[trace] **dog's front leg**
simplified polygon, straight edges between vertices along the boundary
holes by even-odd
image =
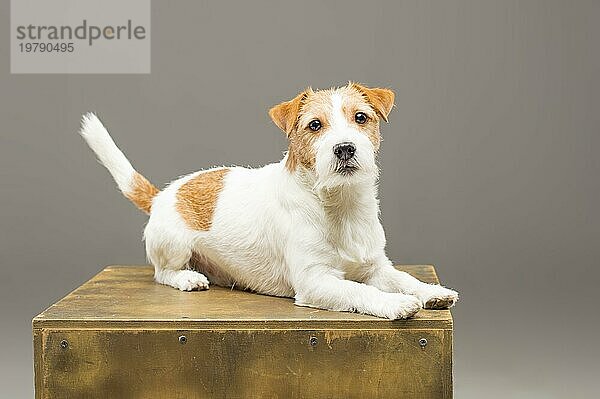
[[[453,306],[458,300],[458,293],[450,289],[444,287],[438,284],[431,284],[425,283],[405,272],[397,270],[386,256],[382,255],[373,265],[369,266],[370,269],[365,278],[364,283],[374,286],[383,291],[390,292],[400,292],[415,296],[419,299],[422,306],[427,309],[441,309]]]
[[[413,316],[421,307],[421,303],[415,296],[398,293],[384,292],[375,287],[353,281],[344,280],[334,268],[315,266],[304,269],[294,284],[296,305],[305,306],[337,311],[357,312],[390,319],[401,319]]]

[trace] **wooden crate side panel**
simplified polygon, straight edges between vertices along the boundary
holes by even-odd
[[[451,332],[447,330],[322,330],[318,331],[286,330],[44,330],[36,332],[36,398],[308,398],[449,398],[452,394]],[[418,344],[421,337],[428,340],[424,348]],[[183,334],[187,338],[184,345],[179,339]],[[63,340],[69,344],[61,346]]]
[[[42,330],[34,328],[33,331],[33,344],[34,366],[34,374],[35,394],[35,398],[38,399],[42,398],[42,386],[44,386],[46,382],[44,379],[46,374],[45,375],[44,368],[45,360],[44,356],[45,352],[43,348],[42,340],[42,336],[47,336],[47,334],[44,334]]]
[[[453,398],[454,367],[453,346],[453,330],[443,330],[444,338],[443,350],[446,352],[443,355],[444,360],[443,364],[447,369],[442,372],[446,377],[442,381],[445,385],[443,388],[444,398]]]

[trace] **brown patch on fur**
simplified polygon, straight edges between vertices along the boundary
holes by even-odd
[[[290,142],[289,144],[286,164],[286,168],[290,171],[294,171],[299,164],[307,168],[314,168],[315,157],[312,145],[314,141],[323,130],[324,126],[317,132],[312,131],[303,125],[304,122],[298,120],[302,111],[309,108],[320,101],[324,103],[324,97],[321,91],[315,93],[310,87],[299,94],[293,99],[275,106],[269,112],[269,114],[276,125],[285,132]]]
[[[291,172],[295,169],[289,166],[301,165],[308,169],[314,169],[316,161],[316,155],[314,151],[314,143],[319,137],[325,133],[330,126],[328,117],[332,112],[331,95],[336,91],[333,89],[315,91],[309,90],[302,102],[299,113],[295,130],[289,134],[288,161],[286,165]],[[308,126],[313,119],[318,119],[322,125],[319,131],[312,131]],[[292,165],[290,162],[290,157],[295,161]]]
[[[206,231],[210,229],[218,197],[223,187],[223,180],[225,175],[229,172],[229,168],[224,168],[205,172],[199,174],[182,185],[176,194],[177,198],[176,209],[190,228],[197,230],[202,230]]]
[[[344,88],[344,102],[342,106],[344,114],[349,123],[354,125],[367,136],[373,145],[376,152],[379,150],[381,139],[379,128],[379,117],[377,112],[366,96],[357,88],[352,84],[350,84]],[[368,118],[365,124],[358,124],[355,120],[355,116],[357,112],[362,112],[367,115]]]
[[[353,87],[360,92],[364,94],[375,110],[386,122],[388,121],[387,117],[389,114],[394,104],[395,95],[394,92],[388,89],[378,88],[368,88],[357,83],[350,82],[349,86]]]
[[[137,172],[134,172],[131,184],[132,188],[130,192],[123,194],[141,210],[149,214],[151,210],[152,202],[153,198],[159,193],[159,190],[143,176]]]
[[[331,111],[331,105],[329,100],[332,90],[322,90],[316,92],[309,88],[300,94],[293,100],[281,104],[273,108],[270,113],[275,123],[286,132],[289,142],[286,167],[291,173],[300,165],[308,169],[314,168],[315,163],[314,142],[327,128],[327,116]],[[319,119],[322,125],[321,129],[317,132],[310,130],[307,125],[314,119]],[[286,130],[283,129],[282,124],[277,121],[275,115],[286,114],[290,118],[285,124]]]
[[[308,89],[299,94],[293,99],[289,101],[281,103],[273,107],[269,110],[269,114],[275,124],[288,135],[295,129],[299,112],[303,101],[312,90]]]

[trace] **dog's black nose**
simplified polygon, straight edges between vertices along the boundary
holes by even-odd
[[[356,146],[352,143],[348,142],[346,142],[335,145],[333,151],[337,158],[343,161],[346,161],[352,158],[355,154],[356,150]]]

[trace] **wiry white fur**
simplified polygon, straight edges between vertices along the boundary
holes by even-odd
[[[80,133],[97,156],[99,160],[109,171],[113,177],[121,191],[125,193],[131,189],[130,184],[135,170],[125,156],[115,144],[108,132],[96,115],[92,113],[87,113],[82,117],[81,124]]]
[[[395,269],[385,253],[385,235],[378,217],[379,212],[376,182],[378,172],[375,162],[373,145],[366,136],[347,123],[341,111],[343,99],[335,93],[332,97],[333,114],[328,117],[332,127],[315,143],[316,171],[298,168],[292,173],[285,168],[286,160],[256,169],[233,167],[225,176],[223,189],[220,193],[210,231],[190,230],[176,209],[176,194],[181,185],[202,171],[177,179],[155,197],[149,220],[144,232],[148,257],[155,268],[155,277],[158,282],[184,290],[208,288],[208,282],[224,286],[241,288],[271,295],[294,297],[297,305],[344,311],[354,311],[392,319],[410,317],[423,306],[452,305],[458,298],[458,293],[437,285],[425,284],[405,273]],[[125,178],[132,169],[96,118],[88,115],[84,120],[84,136],[116,179]],[[347,141],[355,143],[360,170],[350,176],[340,176],[332,167],[334,160],[333,145]],[[197,253],[195,267],[205,273],[189,270],[192,253]]]

